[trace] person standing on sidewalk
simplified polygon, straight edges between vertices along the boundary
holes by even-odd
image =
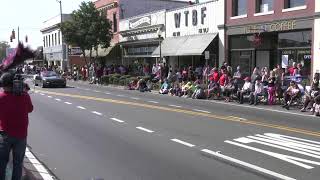
[[[22,173],[23,163],[26,147],[27,130],[28,126],[28,114],[33,111],[33,107],[30,96],[27,92],[24,92],[20,95],[15,95],[13,89],[14,74],[9,73],[4,73],[1,77],[0,81],[4,90],[0,94],[0,180],[5,180],[6,172],[6,168],[9,158],[10,151],[12,151],[13,159],[13,165],[12,180],[21,180]]]

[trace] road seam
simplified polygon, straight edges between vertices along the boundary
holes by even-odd
[[[178,139],[171,139],[171,141],[184,145],[189,147],[193,147],[196,146],[192,144]]]
[[[149,133],[153,133],[154,131],[151,130],[146,128],[141,127],[137,127],[135,128]]]

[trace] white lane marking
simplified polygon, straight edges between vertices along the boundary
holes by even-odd
[[[130,97],[131,99],[136,100],[140,100],[140,98],[132,97]]]
[[[196,111],[210,114],[211,112],[203,110],[195,109],[191,109],[195,111]]]
[[[46,94],[40,93],[40,95],[44,96]]]
[[[174,105],[168,105],[171,107],[182,108],[182,106]]]
[[[233,116],[228,116],[228,118],[236,119],[242,121],[247,121],[247,119],[239,117]]]
[[[85,90],[90,91],[90,89],[82,89]]]
[[[216,101],[211,101],[203,100],[205,101],[217,104],[222,104],[232,106],[240,107],[245,108],[256,109],[265,111],[269,111],[274,112],[288,114],[293,115],[297,115],[307,117],[314,117],[314,116],[306,114],[301,113],[297,113],[285,111],[272,109],[268,108],[261,108],[253,106],[241,105],[229,103],[222,102]]]
[[[117,95],[115,96],[122,97],[127,97],[124,95]]]
[[[48,96],[48,98],[52,98],[52,96]]]
[[[96,111],[92,111],[92,113],[97,115],[102,116],[102,113]]]
[[[148,101],[148,102],[156,104],[160,103],[159,102],[155,101]]]
[[[110,95],[112,93],[108,92],[105,92],[105,94]]]
[[[260,167],[243,161],[227,156],[221,154],[217,152],[212,151],[207,149],[202,149],[201,151],[209,154],[214,156],[228,161],[231,162],[235,163],[244,167],[252,169],[265,174],[278,178],[284,180],[296,180],[296,179],[280,174],[276,172],[271,171]]]
[[[43,180],[53,180],[53,178],[49,173],[47,170],[38,160],[32,153],[28,148],[26,148],[26,152],[25,155],[29,160],[41,176]]]
[[[66,104],[71,105],[73,103],[67,102],[63,102]]]
[[[112,120],[120,123],[124,123],[125,121],[115,118],[109,118]]]
[[[153,133],[154,131],[141,127],[135,127],[138,129],[149,133]]]
[[[315,168],[304,163],[306,163],[320,166],[320,162],[313,161],[306,159],[304,159],[288,155],[272,152],[257,148],[249,146],[239,143],[227,140],[227,141],[224,142],[230,144],[237,146],[242,147],[246,149],[252,150],[260,153],[268,155],[273,157],[287,162],[302,167],[306,169],[312,169]],[[241,139],[235,139],[235,141],[241,142]]]
[[[55,100],[57,101],[61,101],[61,99],[56,98]]]
[[[86,108],[81,106],[77,106],[77,108],[85,110]]]
[[[94,92],[100,93],[102,91],[94,90]]]
[[[196,146],[192,144],[178,139],[172,139],[170,140],[181,144],[189,147],[193,147]]]

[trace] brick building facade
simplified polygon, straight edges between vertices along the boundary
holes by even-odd
[[[226,0],[226,14],[225,18],[226,22],[226,51],[227,59],[234,68],[240,64],[245,74],[250,74],[254,67],[266,67],[273,68],[279,64],[284,68],[291,65],[294,62],[302,64],[306,70],[306,75],[310,75],[313,71],[314,64],[313,47],[315,4],[315,0],[230,0]]]

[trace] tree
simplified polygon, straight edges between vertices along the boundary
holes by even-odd
[[[97,10],[93,2],[82,2],[79,9],[75,11],[71,15],[71,20],[66,22],[62,23],[60,27],[64,37],[64,39],[67,43],[71,45],[80,47],[85,59],[87,65],[86,55],[85,51],[88,50],[90,55],[90,62],[92,57],[92,50],[97,48],[99,45],[103,48],[108,48],[113,35],[111,29],[112,28],[111,23],[106,17],[105,13]]]
[[[6,49],[10,47],[8,43],[9,42],[3,41],[1,41],[0,44],[0,61],[2,61],[5,57],[6,59]]]

